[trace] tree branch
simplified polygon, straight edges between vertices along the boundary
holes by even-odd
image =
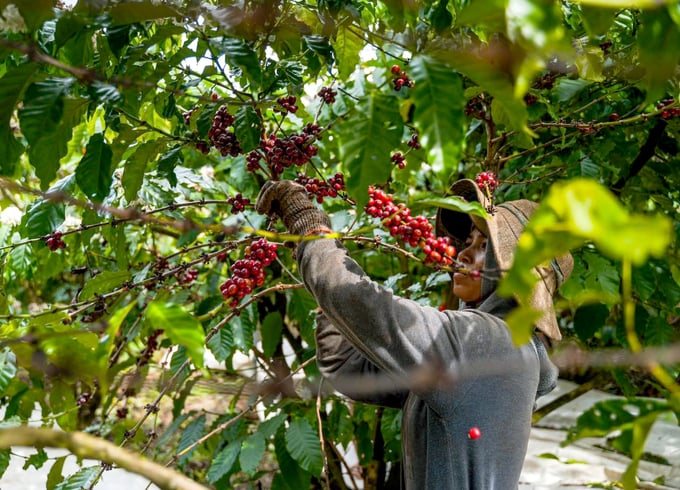
[[[143,476],[164,490],[207,490],[204,486],[199,484],[180,473],[149,460],[143,458],[138,454],[119,447],[105,440],[80,432],[69,433],[46,428],[24,427],[0,429],[0,448],[9,448],[13,446],[48,447],[63,448],[68,450],[79,458],[87,458],[94,459],[117,466],[133,473]]]

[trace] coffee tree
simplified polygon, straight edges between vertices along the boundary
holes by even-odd
[[[623,484],[632,489],[646,434],[658,415],[680,413],[678,314],[680,272],[675,238],[678,234],[680,10],[675,2],[638,1],[460,0],[177,1],[61,2],[17,0],[0,2],[0,264],[0,403],[2,414],[0,472],[9,466],[12,444],[37,447],[26,466],[50,465],[47,489],[93,488],[113,465],[141,473],[163,488],[246,488],[258,481],[271,488],[389,488],[399,475],[399,412],[346,401],[321,381],[314,359],[315,302],[302,286],[294,261],[294,237],[252,209],[261,185],[268,180],[295,179],[331,217],[335,234],[374,279],[420,302],[445,306],[449,272],[457,266],[452,245],[434,234],[433,219],[437,206],[485,212],[445,196],[449,184],[462,177],[476,178],[497,202],[523,197],[541,202],[500,290],[526,297],[534,280],[529,270],[557,252],[573,251],[575,272],[562,288],[558,314],[566,340],[553,354],[565,371],[612,381],[629,400],[584,412],[568,438],[612,434],[612,447],[633,456]],[[84,464],[76,474],[63,474],[64,457],[48,461],[47,446],[68,447],[75,455],[101,460],[101,465]],[[521,305],[508,320],[517,343],[526,341],[535,311]],[[652,357],[659,347],[667,347],[665,359]],[[655,395],[653,404],[637,397]]]

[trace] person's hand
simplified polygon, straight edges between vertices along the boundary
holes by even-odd
[[[270,216],[280,216],[285,226],[293,235],[305,235],[313,231],[330,229],[330,222],[326,214],[315,206],[309,199],[303,186],[292,181],[268,181],[262,187],[255,204],[255,208],[258,213]]]

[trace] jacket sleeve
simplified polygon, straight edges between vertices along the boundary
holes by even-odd
[[[316,336],[317,350],[317,363],[322,374],[333,386],[338,391],[357,401],[395,408],[402,408],[408,394],[407,390],[394,390],[394,385],[388,377],[374,364],[370,361],[353,346],[328,319],[323,313],[318,313],[317,318]]]
[[[437,308],[425,306],[395,295],[369,278],[338,240],[319,239],[301,243],[298,247],[297,258],[303,282],[331,322],[349,343],[380,370],[399,382],[406,380],[430,366],[448,369],[470,357],[479,361],[499,354],[499,349],[507,349],[511,344],[505,323],[499,318],[473,310],[440,312]]]

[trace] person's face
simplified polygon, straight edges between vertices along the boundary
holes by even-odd
[[[467,270],[472,271],[479,271],[472,274],[456,272],[453,277],[453,293],[461,300],[468,303],[473,302],[478,302],[481,298],[482,284],[481,272],[483,268],[486,254],[487,238],[474,226],[465,243],[465,248],[458,255],[458,261],[462,263]]]

